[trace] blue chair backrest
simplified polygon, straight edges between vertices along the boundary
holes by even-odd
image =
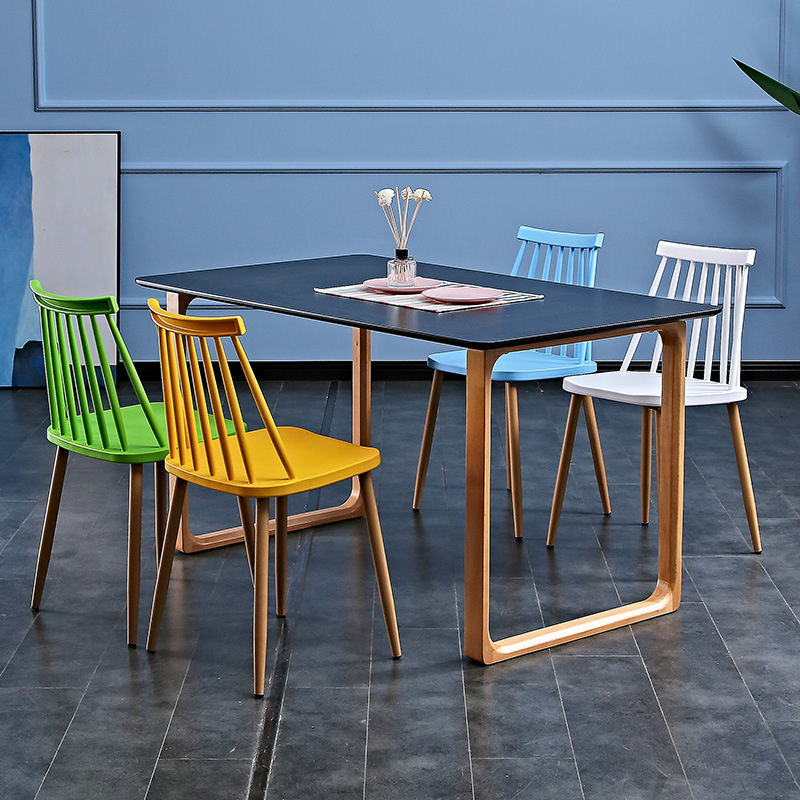
[[[523,226],[519,228],[518,239],[522,241],[511,275],[590,287],[594,286],[596,273],[597,251],[603,245],[604,234],[580,234],[550,231]],[[573,345],[566,345],[555,349],[547,347],[546,351],[577,358],[582,364],[591,360],[591,342],[583,342]]]

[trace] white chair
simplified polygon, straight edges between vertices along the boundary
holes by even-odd
[[[749,267],[754,263],[756,251],[697,246],[660,241],[655,252],[661,259],[648,294],[723,306],[720,315],[692,321],[687,331],[686,406],[726,404],[728,412],[741,486],[754,552],[762,552],[755,501],[739,413],[738,403],[746,399],[747,391],[741,384],[741,347]],[[631,371],[630,366],[644,334],[636,334],[632,338],[619,371],[564,378],[563,389],[572,394],[552,505],[547,544],[554,545],[567,482],[569,466],[581,403],[591,407],[594,397],[642,406],[641,488],[642,524],[649,522],[653,412],[660,415],[661,395],[661,341],[655,333],[648,336],[657,338],[648,371]]]
[[[492,370],[492,381],[505,383],[507,486],[511,490],[515,535],[522,538],[522,497],[517,382],[545,380],[595,372],[597,367],[591,359],[591,342],[580,342],[574,344],[508,353],[500,356]],[[603,242],[604,234],[580,234],[551,231],[521,226],[517,232],[521,245],[510,275],[582,286],[594,287],[598,251]],[[416,477],[412,508],[419,510],[428,466],[444,373],[466,376],[466,351],[462,349],[432,354],[426,362],[434,371]],[[588,412],[586,418],[596,464],[601,460],[596,424]],[[609,503],[607,488],[601,484],[598,470],[598,484],[604,508]]]

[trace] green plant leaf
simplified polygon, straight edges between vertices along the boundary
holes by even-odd
[[[772,78],[737,60],[733,59],[736,64],[741,68],[743,72],[767,93],[788,109],[796,114],[800,114],[800,93]]]

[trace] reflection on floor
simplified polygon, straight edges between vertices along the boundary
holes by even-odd
[[[177,559],[157,654],[125,647],[124,596],[127,469],[72,456],[42,610],[34,615],[28,601],[54,448],[45,441],[46,397],[40,390],[0,392],[4,444],[0,467],[0,797],[15,800],[300,798],[475,799],[800,798],[800,414],[799,384],[756,382],[742,411],[764,541],[764,555],[752,555],[724,409],[691,409],[687,421],[684,605],[672,615],[488,668],[466,661],[461,652],[464,498],[463,383],[446,381],[422,511],[409,509],[428,386],[420,382],[377,383],[374,398],[374,441],[384,453],[376,482],[405,655],[392,662],[377,600],[363,521],[343,523],[291,536],[292,581],[287,623],[272,617],[269,630],[268,697],[255,701],[251,693],[251,586],[241,545]],[[614,515],[602,517],[586,441],[578,440],[557,546],[549,552],[543,542],[568,399],[554,383],[520,387],[526,539],[514,541],[504,471],[501,397],[495,397],[493,484],[493,634],[497,637],[648,595],[655,575],[656,525],[638,525],[638,408],[597,403]],[[297,381],[264,384],[277,419],[348,437],[349,384]],[[199,532],[235,523],[235,503],[193,493],[192,530]],[[140,642],[144,641],[154,567],[152,539],[145,534]],[[298,502],[324,505],[344,499],[347,488],[336,487]]]

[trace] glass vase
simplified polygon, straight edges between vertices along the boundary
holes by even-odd
[[[409,256],[407,249],[397,249],[394,258],[387,261],[387,285],[391,287],[407,287],[414,286],[416,282],[416,268],[417,264],[413,257]]]

